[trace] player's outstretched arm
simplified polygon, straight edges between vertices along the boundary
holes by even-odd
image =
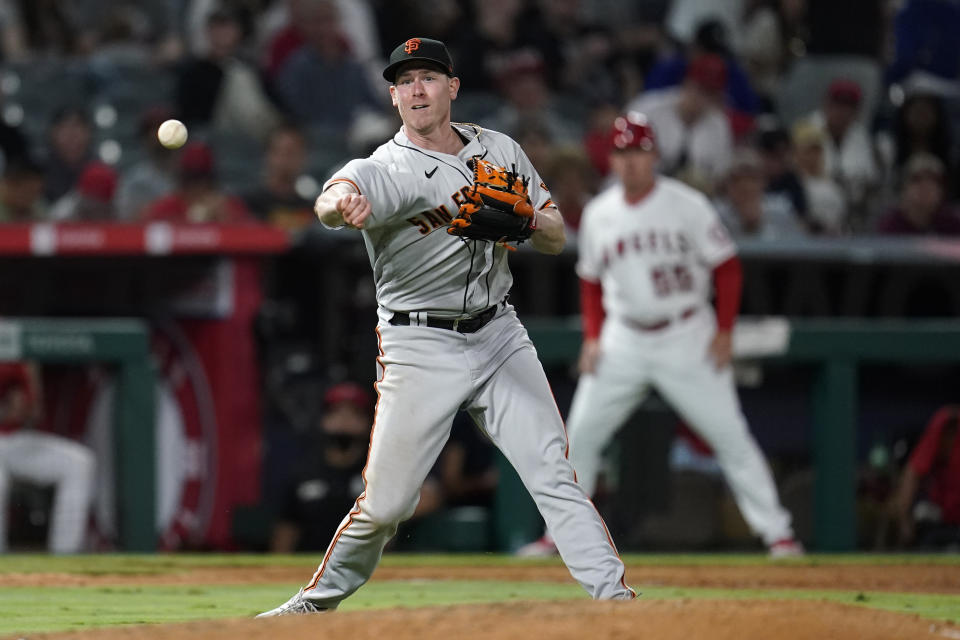
[[[371,205],[366,197],[358,193],[354,186],[346,182],[337,182],[324,191],[316,200],[314,210],[321,222],[327,226],[335,228],[346,224],[358,228],[362,228],[365,221],[371,213]]]
[[[560,253],[563,249],[565,244],[565,229],[562,217],[558,209],[554,207],[539,209],[536,214],[536,229],[530,238],[531,244],[536,250],[542,253],[555,255]]]

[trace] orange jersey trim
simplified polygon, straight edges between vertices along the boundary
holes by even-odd
[[[347,178],[334,178],[327,187],[328,190],[334,183],[347,183],[354,187],[359,195],[363,195],[363,193],[355,182]]]
[[[589,495],[587,497],[588,501],[593,508],[597,515],[605,532],[608,542],[617,558],[623,563],[622,559],[609,531],[606,524]],[[566,446],[564,455],[569,461],[569,439],[565,422],[562,418],[561,413],[561,423],[563,427]],[[634,600],[637,596],[637,592],[626,584],[625,575],[620,578],[621,585],[628,591],[632,593]],[[547,383],[554,401],[555,407],[559,415],[559,408],[556,402],[556,398],[548,379]],[[576,470],[574,468],[573,473],[574,481],[579,485],[577,478]],[[624,569],[626,568],[624,563]]]
[[[364,483],[364,490],[358,498],[353,509],[349,512],[347,521],[340,526],[331,542],[317,571],[304,590],[309,591],[316,587],[324,572],[330,557],[343,532],[354,522],[354,517],[360,513],[360,502],[366,499],[366,488],[367,484],[366,471],[369,464],[373,438],[379,413],[381,396],[378,385],[385,374],[385,366],[382,359],[384,355],[382,344],[382,337],[378,328],[374,328],[377,335],[378,351],[377,361],[381,369],[381,379],[374,383],[374,388],[377,395],[373,423],[371,430],[366,462],[361,473]]]

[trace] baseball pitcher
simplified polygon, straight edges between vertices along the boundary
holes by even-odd
[[[399,523],[414,513],[420,487],[448,438],[455,413],[463,407],[512,464],[536,502],[571,573],[595,599],[632,599],[637,594],[624,583],[624,568],[602,520],[578,484],[569,461],[563,424],[536,352],[507,297],[512,283],[507,258],[513,243],[527,241],[540,253],[558,254],[565,242],[562,218],[533,166],[515,141],[502,134],[471,125],[450,123],[450,108],[460,86],[444,43],[426,38],[411,38],[395,49],[383,74],[403,123],[399,132],[367,158],[351,161],[328,181],[314,208],[324,226],[361,229],[373,271],[378,305],[377,407],[364,475],[365,489],[338,528],[313,579],[287,602],[261,617],[331,610],[368,580]]]

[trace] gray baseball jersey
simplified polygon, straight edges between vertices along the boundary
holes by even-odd
[[[462,240],[445,232],[474,180],[466,162],[475,155],[529,177],[533,204],[539,210],[552,205],[549,192],[519,145],[507,136],[472,125],[454,124],[466,144],[456,155],[433,152],[412,144],[402,130],[366,159],[352,161],[332,177],[325,186],[347,181],[369,200],[372,209],[362,231],[375,277],[378,303],[377,407],[364,474],[364,490],[336,532],[319,567],[307,587],[284,605],[262,615],[271,616],[311,607],[334,608],[364,583],[373,572],[385,544],[418,505],[420,487],[447,440],[454,415],[463,408],[516,469],[543,516],[571,573],[595,599],[632,599],[636,593],[624,582],[624,567],[601,518],[577,482],[568,458],[563,423],[535,349],[512,306],[505,300],[512,283],[505,248],[484,240]],[[467,329],[458,321],[472,317]]]
[[[412,144],[401,129],[392,139],[377,149],[369,158],[352,160],[333,176],[323,188],[338,182],[350,183],[371,202],[372,211],[364,226],[363,235],[375,278],[377,301],[386,309],[403,312],[424,311],[434,316],[463,317],[475,314],[502,300],[513,283],[507,263],[508,250],[491,242],[461,240],[446,233],[446,226],[456,215],[474,178],[465,162],[475,155],[495,164],[509,168],[515,164],[519,173],[530,178],[530,195],[536,210],[552,205],[549,192],[527,157],[518,144],[506,135],[470,124],[454,124],[467,143],[457,156],[425,150]]]

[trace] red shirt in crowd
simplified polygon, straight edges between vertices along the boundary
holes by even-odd
[[[212,223],[235,224],[256,222],[256,218],[251,214],[242,200],[236,197],[227,195],[221,196],[215,206],[207,207],[196,206],[192,208],[181,193],[175,193],[157,200],[147,207],[144,215],[145,221],[161,221],[175,223]]]
[[[943,236],[955,236],[960,235],[960,215],[953,209],[945,207],[935,213],[927,228],[919,228],[910,221],[899,208],[892,210],[878,222],[877,229],[881,234],[910,235],[929,234]]]
[[[960,524],[960,432],[955,431],[948,448],[944,448],[944,431],[951,422],[960,420],[960,408],[948,407],[937,412],[931,420],[919,442],[910,456],[908,463],[914,472],[921,478],[922,486],[926,486],[928,498],[941,507],[943,523]]]

